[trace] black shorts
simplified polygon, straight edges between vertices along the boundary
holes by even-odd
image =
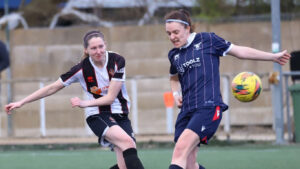
[[[107,131],[110,127],[114,125],[119,125],[135,142],[134,134],[132,128],[131,123],[128,117],[128,115],[121,114],[101,113],[102,114],[98,114],[90,116],[86,119],[87,123],[96,136],[98,136],[99,139],[98,140],[99,144],[105,147],[111,147],[113,146],[111,143],[104,139],[104,137]]]

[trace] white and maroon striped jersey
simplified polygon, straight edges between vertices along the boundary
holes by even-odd
[[[128,114],[130,107],[130,103],[128,95],[126,90],[125,81],[126,76],[125,73],[125,59],[121,56],[113,52],[106,51],[106,62],[103,68],[97,68],[90,57],[86,58],[78,64],[74,66],[67,72],[61,75],[60,79],[64,86],[67,86],[75,82],[79,82],[83,89],[88,100],[95,99],[107,95],[109,86],[111,80],[122,81],[123,83],[122,87],[119,93],[112,104],[110,105],[95,107],[89,107],[85,108],[85,113],[86,117],[88,117],[95,114],[104,113],[124,114]]]

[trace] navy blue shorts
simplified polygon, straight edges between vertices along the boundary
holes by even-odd
[[[177,118],[175,128],[175,136],[174,140],[176,143],[178,139],[181,134],[184,130],[185,129],[189,129],[193,131],[198,135],[200,139],[200,143],[205,144],[207,144],[209,139],[214,135],[218,128],[221,120],[222,118],[222,114],[223,110],[219,107],[221,106],[218,106],[214,107],[210,107],[198,109],[188,112],[180,112]]]
[[[102,113],[100,114],[98,114],[90,116],[86,119],[87,123],[96,136],[98,136],[99,140],[98,138],[99,145],[100,144],[105,147],[113,147],[113,145],[103,138],[109,128],[114,125],[119,125],[135,142],[134,134],[132,128],[131,123],[127,115],[120,114]]]

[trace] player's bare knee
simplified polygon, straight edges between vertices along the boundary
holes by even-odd
[[[126,145],[128,145],[128,148],[136,148],[136,145],[132,138],[129,137],[129,139],[126,139]]]
[[[136,145],[134,141],[131,137],[124,137],[123,139],[122,137],[121,143],[122,145],[120,147],[122,150],[123,151],[129,148],[136,148]]]
[[[187,156],[187,150],[186,145],[182,144],[179,144],[177,143],[174,149],[174,151],[173,156],[178,158],[183,156]]]

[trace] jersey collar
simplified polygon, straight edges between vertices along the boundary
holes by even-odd
[[[196,33],[194,32],[190,34],[187,40],[187,43],[182,47],[179,49],[187,48],[189,45],[190,47],[190,45],[193,41],[195,39]]]

